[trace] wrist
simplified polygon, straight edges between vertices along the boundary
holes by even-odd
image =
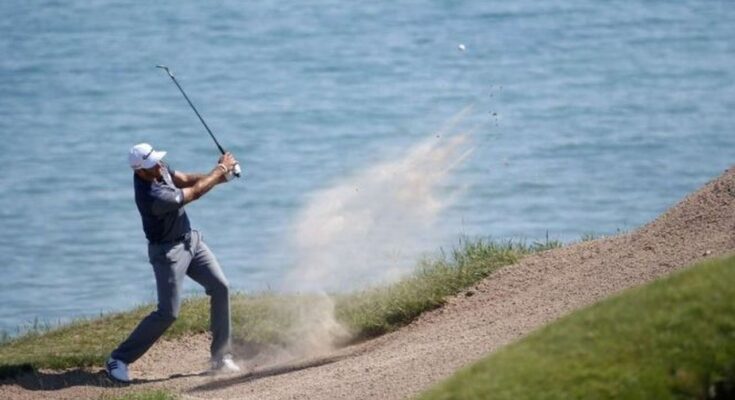
[[[220,170],[224,173],[222,174],[226,174],[228,171],[227,167],[223,164],[222,163],[218,163],[216,168],[219,170]]]

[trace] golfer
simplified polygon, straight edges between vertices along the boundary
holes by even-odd
[[[221,156],[215,168],[208,174],[188,174],[173,170],[161,161],[166,151],[156,151],[146,142],[132,147],[129,153],[129,163],[134,172],[135,201],[142,218],[143,229],[148,240],[148,255],[155,275],[158,301],[157,309],[144,318],[125,341],[114,350],[106,363],[106,371],[112,379],[123,382],[129,382],[128,365],[140,358],[175,321],[180,311],[182,286],[185,274],[202,285],[211,299],[211,329],[213,337],[211,347],[212,370],[218,372],[236,372],[241,369],[233,362],[230,352],[230,312],[228,283],[218,262],[198,231],[192,230],[184,206],[189,203],[200,198],[218,184],[229,181],[233,175],[233,169],[237,163],[233,155],[228,153]]]

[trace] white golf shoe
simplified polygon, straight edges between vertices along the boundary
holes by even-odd
[[[127,364],[119,360],[113,358],[109,358],[106,363],[105,367],[107,374],[112,380],[125,383],[130,383],[128,372]]]
[[[241,368],[235,363],[230,355],[226,355],[220,360],[216,360],[212,362],[212,367],[211,372],[216,374],[220,374],[233,373],[241,372]]]

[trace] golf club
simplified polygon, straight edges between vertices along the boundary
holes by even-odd
[[[225,151],[216,138],[204,120],[191,101],[168,67],[163,65],[158,65],[155,67],[165,70],[168,75],[176,85],[180,91],[207,131],[217,146],[219,150],[222,154],[225,154]],[[236,164],[233,172],[235,176],[239,178],[241,174],[241,169],[239,164]]]

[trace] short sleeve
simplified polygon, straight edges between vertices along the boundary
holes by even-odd
[[[151,194],[153,198],[152,206],[151,210],[153,214],[158,216],[177,210],[183,206],[183,193],[181,189],[161,185],[151,188]]]

